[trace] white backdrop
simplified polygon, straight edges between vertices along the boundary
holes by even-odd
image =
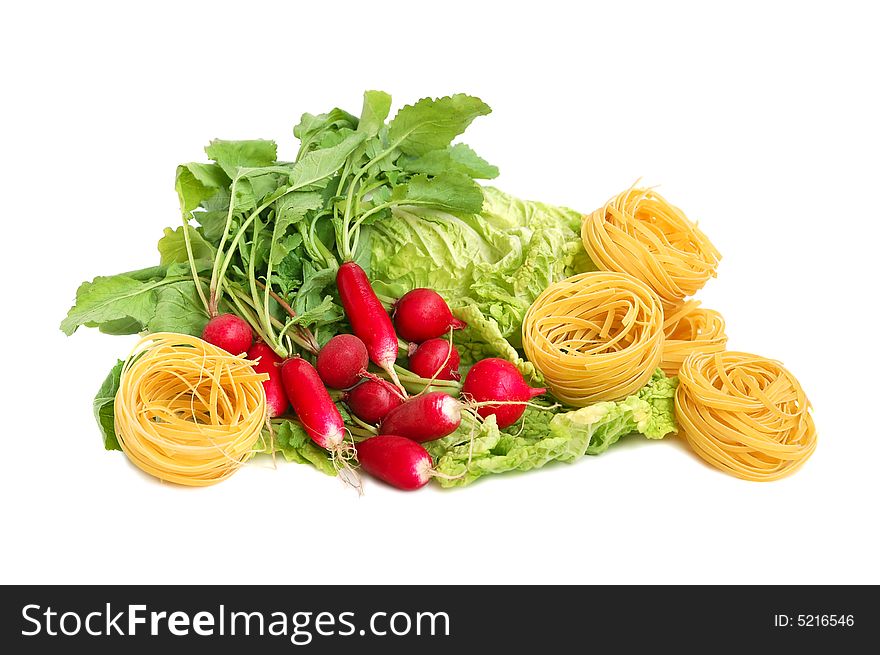
[[[233,583],[746,582],[880,582],[877,553],[878,369],[875,326],[880,236],[876,196],[880,142],[877,66],[880,54],[869,3],[741,3],[722,9],[711,3],[517,3],[446,2],[436,3],[318,3],[221,2],[152,4],[20,3],[5,9],[0,41],[3,220],[4,450],[0,582]],[[628,440],[600,457],[517,476],[497,477],[459,491],[397,492],[370,480],[363,498],[305,466],[253,464],[214,489],[192,490],[160,485],[131,467],[121,453],[105,453],[91,414],[91,399],[109,368],[136,340],[81,330],[69,340],[57,329],[81,280],[151,265],[162,228],[180,220],[172,179],[177,162],[201,159],[210,138],[275,138],[284,157],[293,154],[292,126],[304,110],[316,113],[337,105],[357,110],[364,88],[387,89],[399,105],[424,96],[463,92],[480,95],[495,111],[471,127],[466,141],[503,171],[496,185],[517,195],[590,211],[641,176],[698,221],[724,255],[719,273],[700,296],[727,317],[730,346],[780,359],[799,377],[814,405],[820,444],[811,461],[793,477],[767,485],[738,481],[702,464],[680,440]]]

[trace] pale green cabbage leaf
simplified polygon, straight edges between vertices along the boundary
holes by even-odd
[[[521,422],[504,431],[499,430],[493,415],[476,428],[471,424],[465,425],[451,436],[425,445],[435,460],[435,469],[445,477],[434,478],[444,487],[466,485],[486,475],[539,468],[553,461],[572,462],[583,456],[600,454],[626,435],[637,433],[651,439],[660,439],[677,429],[674,411],[674,396],[678,381],[676,377],[668,378],[658,369],[644,389],[618,402],[601,402],[576,410],[560,413],[528,407]],[[477,430],[470,444],[472,430]]]

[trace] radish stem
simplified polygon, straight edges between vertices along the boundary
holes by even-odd
[[[196,290],[210,318],[213,318],[217,314],[211,314],[208,300],[202,288],[195,261],[192,249],[191,240],[189,234],[189,223],[187,218],[184,218],[183,232],[187,256]]]
[[[287,302],[278,294],[259,280],[255,280],[257,285],[262,289],[268,293],[268,296],[275,300],[291,318],[296,318],[297,314]],[[311,353],[316,355],[321,348],[311,330],[302,326],[296,326],[297,331],[302,339],[311,346],[308,349]],[[285,333],[291,324],[287,322],[281,330]],[[266,303],[266,311],[268,315],[268,300]]]

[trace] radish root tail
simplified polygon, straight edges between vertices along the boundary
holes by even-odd
[[[409,397],[405,388],[402,384],[396,371],[394,368],[394,364],[393,363],[387,367],[383,367],[383,369],[390,377],[395,386],[399,389],[401,393],[403,398]]]
[[[359,496],[363,496],[364,492],[362,482],[356,470],[357,460],[357,453],[353,437],[351,441],[345,440],[337,447],[331,451],[332,460],[334,468],[339,478],[344,484],[357,490]]]
[[[528,401],[488,401],[476,402],[462,398],[463,404],[470,409],[475,409],[483,407],[496,407],[506,405],[515,405],[531,407],[539,410],[548,411],[560,407],[560,404],[546,405],[540,404]]]

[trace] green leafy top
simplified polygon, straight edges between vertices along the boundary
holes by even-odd
[[[274,140],[214,140],[204,148],[210,163],[196,162],[178,165],[175,184],[185,227],[168,228],[159,243],[160,266],[146,275],[121,274],[84,283],[77,292],[77,302],[60,326],[69,335],[82,324],[115,334],[164,329],[198,334],[209,317],[230,310],[247,319],[259,337],[283,357],[296,351],[313,353],[343,319],[334,286],[335,272],[341,261],[354,260],[370,271],[371,230],[392,218],[392,210],[405,207],[468,213],[479,212],[484,196],[475,179],[494,177],[498,171],[465,145],[452,143],[474,119],[491,111],[480,99],[461,94],[435,99],[427,98],[401,108],[390,121],[391,96],[381,91],[366,91],[359,117],[338,108],[322,114],[304,114],[293,130],[301,145],[293,162],[278,161]]]
[[[336,226],[336,246],[342,260],[352,259],[357,248],[360,227],[389,216],[392,208],[404,206],[422,206],[461,212],[477,212],[482,204],[482,191],[473,179],[484,176],[489,166],[471,150],[455,150],[451,142],[464,131],[476,117],[487,114],[492,110],[478,98],[460,94],[435,100],[427,98],[401,108],[390,122],[384,123],[390,109],[390,96],[382,92],[368,90],[365,94],[362,112],[356,134],[364,137],[363,146],[352,153],[342,170],[336,193],[345,200],[333,208],[333,219]],[[441,167],[444,160],[452,161],[452,152],[456,153],[462,164],[449,168]]]
[[[360,118],[337,108],[321,115],[304,114],[294,131],[301,144],[294,162],[278,162],[273,141],[213,141],[205,150],[215,164],[186,164],[178,168],[177,188],[185,222],[195,218],[200,224],[197,232],[183,232],[197,292],[202,295],[207,313],[216,314],[225,297],[253,326],[258,335],[283,357],[297,347],[314,353],[321,341],[319,330],[341,319],[332,284],[340,261],[356,260],[369,270],[370,227],[389,219],[394,208],[411,206],[473,213],[482,207],[483,195],[474,178],[493,176],[497,171],[464,145],[451,143],[475,118],[491,111],[481,100],[461,94],[436,100],[424,99],[404,107],[388,122],[392,97],[381,91],[365,92]],[[213,248],[206,295],[200,275],[205,257],[205,242]]]

